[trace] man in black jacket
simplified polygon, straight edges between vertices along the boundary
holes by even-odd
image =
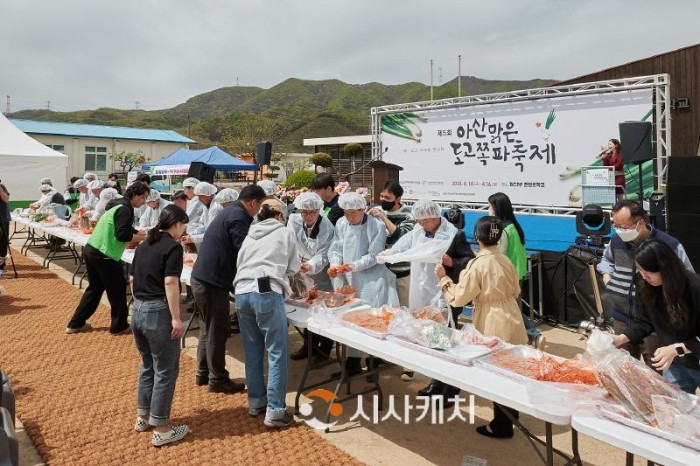
[[[196,385],[208,385],[211,392],[234,393],[244,390],[245,385],[231,381],[225,365],[226,342],[230,334],[231,328],[229,320],[230,303],[229,294],[234,292],[233,281],[235,277],[238,252],[254,218],[266,196],[262,188],[250,185],[243,188],[237,201],[222,210],[210,224],[203,239],[195,265],[192,272],[191,285],[198,310],[200,314],[200,334],[197,355]]]
[[[344,211],[338,204],[339,194],[335,192],[335,181],[331,174],[325,173],[318,173],[312,182],[312,188],[316,194],[320,196],[324,202],[324,206],[321,211],[322,215],[328,218],[334,226],[338,220],[344,216]]]

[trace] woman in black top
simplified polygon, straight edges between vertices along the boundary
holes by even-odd
[[[614,336],[614,345],[620,346],[628,342],[639,345],[643,338],[656,331],[659,341],[659,347],[651,358],[654,368],[663,371],[663,375],[686,392],[694,393],[700,385],[700,320],[700,275],[687,271],[673,249],[661,240],[650,238],[640,244],[635,253],[635,264],[640,276],[636,282],[637,303],[636,314],[632,323],[622,334]]]
[[[179,296],[180,292],[179,283],[183,265],[183,250],[178,240],[185,230],[189,218],[182,209],[173,204],[164,208],[155,227],[148,232],[147,240],[136,249],[130,273],[130,280],[134,301],[131,324],[136,344],[142,358],[137,391],[137,419],[135,425],[135,431],[143,432],[154,426],[152,445],[159,446],[181,440],[188,432],[188,426],[169,426],[172,401],[179,368],[180,349],[179,340],[184,332],[180,314]]]

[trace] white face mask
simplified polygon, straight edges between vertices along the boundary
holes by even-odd
[[[631,242],[635,241],[638,237],[639,233],[636,228],[637,224],[634,228],[628,229],[616,228],[615,231],[618,236],[625,242]]]
[[[495,216],[495,214],[494,210],[492,206],[489,206],[488,211],[489,216]]]

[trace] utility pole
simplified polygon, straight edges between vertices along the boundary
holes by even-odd
[[[50,111],[51,109],[51,102],[49,99],[46,103],[46,109]]]
[[[139,110],[140,102],[141,101],[136,101],[134,102],[135,106],[135,110]]]
[[[461,97],[461,55],[458,55],[458,97]]]
[[[236,85],[238,88],[239,84],[239,79],[240,78],[236,77]]]
[[[6,107],[5,114],[9,114],[10,112],[10,102],[11,98],[10,95],[7,95],[6,98]]]
[[[433,61],[431,58],[430,63],[430,100],[432,101],[434,96],[433,91]]]
[[[443,82],[442,67],[439,67],[439,83],[441,86]]]

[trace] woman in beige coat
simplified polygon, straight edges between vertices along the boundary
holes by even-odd
[[[443,292],[450,305],[457,307],[473,302],[473,322],[476,329],[486,336],[494,336],[513,344],[527,344],[528,340],[520,310],[517,302],[520,292],[518,277],[510,260],[499,251],[497,244],[503,232],[503,225],[497,217],[487,216],[478,220],[473,231],[481,249],[462,272],[456,285],[447,275],[442,265],[436,266],[436,273],[440,281],[438,285]],[[477,433],[491,437],[507,438],[513,436],[513,424],[503,410],[508,410],[514,417],[518,417],[517,411],[494,403],[494,418],[488,426],[477,427]]]

